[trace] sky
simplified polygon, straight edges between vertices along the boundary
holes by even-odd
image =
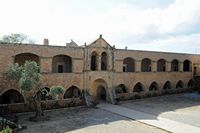
[[[38,44],[42,44],[44,38],[48,38],[51,45],[58,45],[63,46],[71,41],[72,39],[79,45],[89,44],[98,38],[101,33],[104,39],[112,46],[115,45],[115,48],[124,49],[127,45],[128,49],[139,50],[158,51],[175,52],[200,54],[200,0],[0,0],[0,36],[12,33],[22,33],[27,35]]]

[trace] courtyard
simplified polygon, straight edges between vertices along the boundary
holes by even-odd
[[[32,113],[28,113],[18,114],[20,124],[27,126],[27,128],[18,132],[23,133],[63,133],[67,132],[82,133],[100,133],[104,132],[111,133],[122,133],[120,132],[127,133],[165,133],[169,132],[158,127],[153,126],[144,123],[137,120],[131,119],[115,113],[100,108],[102,107],[96,108],[77,107],[73,108],[67,108],[55,110],[46,111],[46,115],[50,116],[50,120],[41,122],[31,122],[27,119],[34,114]],[[193,127],[200,128],[200,96],[195,93],[185,93],[183,94],[176,94],[164,96],[148,98],[136,100],[126,101],[121,102],[119,106],[125,108],[149,114],[155,117],[149,118],[144,119],[155,119],[158,117],[166,118],[166,119],[192,126]],[[112,105],[106,104],[110,107]],[[174,125],[175,127],[178,125]]]

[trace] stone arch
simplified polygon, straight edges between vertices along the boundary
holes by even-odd
[[[163,89],[165,90],[172,89],[171,83],[172,82],[168,81],[164,84]]]
[[[187,60],[186,59],[183,63],[183,71],[187,72],[191,71],[191,66],[192,68],[191,63],[192,65],[191,61]]]
[[[117,86],[115,90],[116,94],[123,93],[127,93],[128,91],[128,89],[126,85],[122,84],[121,84]]]
[[[174,72],[178,72],[179,68],[178,66],[179,64],[178,65],[179,61],[176,59],[174,59],[171,63],[171,71]]]
[[[93,82],[92,86],[92,90],[94,95],[97,101],[98,100],[104,100],[104,102],[107,98],[107,87],[108,89],[107,84],[105,81],[106,80],[101,79],[97,79]]]
[[[158,89],[158,84],[156,82],[152,82],[149,88],[149,91],[157,91]]]
[[[19,103],[24,103],[25,102],[24,98],[22,94],[16,90],[12,89],[5,91],[0,97],[0,104],[4,104]]]
[[[90,68],[91,66],[91,71],[93,71],[97,70],[98,62],[98,55],[94,50],[91,55],[91,61]]]
[[[123,72],[134,72],[135,70],[135,62],[133,58],[129,57],[128,57],[124,59],[123,62]]]
[[[70,56],[64,55],[57,55],[53,57],[52,62],[52,72],[55,73],[68,73],[72,72],[72,58]]]
[[[144,85],[141,83],[139,82],[134,86],[133,91],[134,92],[140,92],[144,91]]]
[[[166,60],[164,59],[159,59],[157,63],[157,71],[160,72],[165,72],[166,70]]]
[[[151,60],[147,58],[146,58],[142,60],[141,65],[141,71],[144,72],[151,72]]]
[[[40,62],[40,59],[38,55],[31,53],[22,53],[15,55],[14,60],[14,62],[20,64],[18,65],[22,65],[27,61],[35,61],[39,66]]]
[[[176,85],[176,88],[184,88],[184,84],[182,80],[179,80]]]
[[[108,53],[104,52],[101,54],[101,70],[107,70],[107,69],[108,64],[107,66],[108,62],[107,57],[108,59],[107,54]]]
[[[190,79],[187,85],[188,88],[190,88],[194,87],[194,82],[191,78],[191,81]]]
[[[72,86],[70,87],[66,90],[64,95],[64,99],[72,98],[76,98],[81,97],[81,92],[79,88],[75,86]]]

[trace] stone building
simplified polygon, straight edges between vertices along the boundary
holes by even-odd
[[[32,60],[37,62],[40,67],[40,70],[42,82],[42,86],[48,90],[51,86],[60,85],[65,88],[65,93],[61,98],[66,99],[80,96],[82,89],[89,89],[95,100],[106,100],[108,97],[108,89],[115,89],[117,94],[125,99],[126,99],[136,96],[144,97],[145,96],[160,95],[171,92],[172,93],[184,91],[190,89],[194,84],[193,77],[200,74],[200,69],[199,65],[200,61],[200,56],[192,54],[173,53],[163,52],[144,51],[123,49],[117,49],[105,41],[100,34],[98,39],[88,45],[78,46],[73,40],[65,46],[50,46],[48,41],[46,38],[43,45],[33,44],[34,45],[26,44],[0,44],[0,104],[9,103],[25,102],[27,96],[22,95],[17,87],[14,83],[9,83],[3,78],[3,74],[8,64],[15,63],[23,64],[27,60]],[[34,93],[38,90],[30,92]]]

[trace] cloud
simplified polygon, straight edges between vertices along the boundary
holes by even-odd
[[[19,1],[11,0],[2,0],[0,3],[0,15],[2,19],[0,22],[1,35],[16,32],[24,33],[35,39],[38,43],[42,43],[43,38],[49,38],[50,44],[57,45],[65,45],[66,42],[72,39],[80,45],[84,44],[84,42],[90,43],[100,35],[98,34],[103,34],[103,37],[112,45],[116,45],[117,48],[123,48],[126,46],[133,49],[158,50],[162,50],[182,52],[187,52],[186,50],[180,47],[181,44],[192,48],[188,52],[193,52],[194,47],[198,47],[197,42],[199,36],[200,26],[199,28],[200,18],[200,0],[171,0],[168,2],[162,0],[148,1],[142,0],[139,2],[135,0],[131,1],[127,0],[119,0],[103,1],[99,2],[87,0],[86,1],[76,0],[61,0],[57,1],[49,0],[17,0]]]

